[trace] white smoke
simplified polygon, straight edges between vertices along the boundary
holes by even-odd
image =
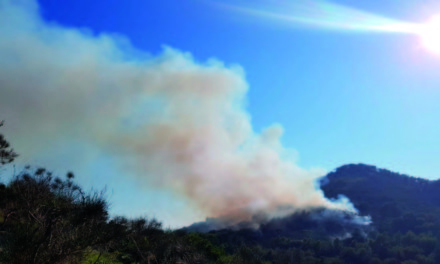
[[[58,149],[69,143],[85,144],[90,150],[69,161],[76,164],[95,159],[102,153],[116,157],[118,168],[139,183],[151,187],[164,188],[190,200],[209,217],[226,217],[237,221],[250,220],[252,216],[260,212],[277,217],[289,214],[298,209],[317,207],[352,211],[356,210],[346,200],[328,201],[315,183],[322,171],[309,171],[298,167],[280,142],[284,130],[278,125],[271,126],[260,134],[253,131],[249,115],[245,110],[247,87],[243,70],[238,66],[227,67],[214,58],[205,63],[197,63],[191,55],[168,47],[159,55],[153,56],[134,50],[124,38],[105,34],[95,36],[84,30],[72,29],[43,21],[39,15],[36,2],[29,0],[0,0],[0,118],[8,121],[7,127],[13,136],[16,149],[25,157],[39,156],[42,152],[57,158]]]

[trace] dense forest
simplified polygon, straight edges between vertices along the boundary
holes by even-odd
[[[58,177],[44,168],[27,167],[8,182],[0,183],[0,263],[205,263],[232,263],[333,264],[342,263],[365,264],[370,263],[395,264],[435,264],[440,262],[440,181],[430,181],[399,174],[367,165],[344,165],[329,174],[321,180],[321,187],[327,197],[335,198],[342,194],[348,197],[359,210],[360,215],[370,216],[372,223],[368,225],[355,224],[353,215],[329,211],[321,208],[298,212],[285,218],[273,219],[262,224],[257,228],[237,228],[218,230],[209,230],[201,223],[178,230],[165,230],[159,221],[145,218],[129,219],[122,217],[109,217],[107,200],[103,192],[87,193],[75,183],[74,173],[69,173],[64,177]],[[4,137],[0,134],[0,174],[5,172],[2,167],[11,165],[18,156]]]

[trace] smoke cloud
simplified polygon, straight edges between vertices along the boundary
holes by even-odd
[[[21,155],[30,157],[49,152],[55,160],[57,150],[67,144],[83,144],[92,150],[69,161],[78,164],[103,153],[114,156],[122,173],[127,170],[134,180],[145,186],[167,189],[191,201],[209,217],[223,217],[235,222],[252,220],[252,216],[263,213],[271,217],[285,216],[297,210],[317,207],[337,210],[356,211],[348,200],[331,201],[326,199],[316,183],[322,172],[300,168],[280,141],[284,129],[279,125],[271,126],[257,134],[252,127],[249,114],[246,110],[246,94],[248,89],[243,70],[238,66],[226,66],[214,59],[201,63],[195,61],[191,54],[165,47],[162,53],[155,56],[136,51],[124,37],[108,34],[94,35],[86,30],[74,29],[43,21],[39,14],[37,2],[28,0],[0,0],[0,118],[7,120],[7,129],[14,139],[13,143]]]

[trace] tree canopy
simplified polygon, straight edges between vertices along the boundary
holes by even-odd
[[[16,157],[18,156],[10,146],[9,142],[6,140],[2,134],[0,134],[0,165],[5,165],[5,164],[13,162]],[[1,121],[0,123],[0,127],[2,127],[4,125],[4,121]]]

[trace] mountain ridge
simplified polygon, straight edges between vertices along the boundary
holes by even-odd
[[[381,169],[371,165],[361,164],[348,164],[337,168],[337,169],[323,177],[321,188],[327,198],[335,198],[341,194],[347,196],[357,209],[361,215],[367,214],[371,216],[373,221],[373,225],[382,230],[387,230],[399,226],[399,221],[402,222],[410,218],[415,227],[410,229],[408,226],[399,231],[404,232],[417,227],[415,219],[426,217],[436,219],[435,223],[438,225],[440,218],[440,180],[429,180],[398,173],[385,169]],[[428,231],[423,228],[419,231]]]
[[[372,220],[371,227],[380,231],[405,232],[409,231],[422,232],[428,231],[425,223],[427,218],[430,222],[430,228],[434,225],[440,230],[440,180],[429,180],[395,172],[367,164],[361,163],[357,164],[347,164],[339,167],[321,178],[319,182],[321,190],[328,199],[336,199],[342,195],[348,198],[359,212],[359,216],[369,216]],[[322,227],[327,225],[342,232],[351,232],[357,227],[346,223],[338,223],[337,219],[349,219],[353,217],[343,213],[330,212],[322,208],[314,208],[309,210],[301,210],[289,216],[282,218],[273,219],[261,224],[260,229],[268,229],[280,230],[277,225],[283,226],[284,231],[298,238],[300,233],[305,230],[309,231],[313,228],[324,228],[329,233],[329,228]],[[222,220],[210,218],[205,221],[193,224],[184,229],[189,231],[206,232],[217,229],[218,231],[228,229],[237,230],[250,228],[249,225],[243,224],[235,226],[219,225],[215,227]],[[317,220],[322,214],[322,219],[327,217],[323,225]],[[361,229],[372,229],[362,226],[357,226]],[[301,229],[302,224],[307,228]],[[316,236],[323,237],[322,233]]]

